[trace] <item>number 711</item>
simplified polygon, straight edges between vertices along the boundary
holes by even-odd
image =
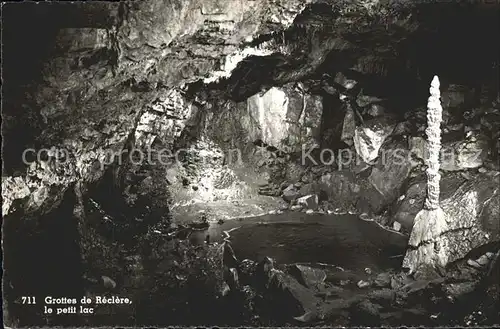
[[[35,297],[33,296],[28,297],[24,296],[22,298],[22,304],[36,304]]]

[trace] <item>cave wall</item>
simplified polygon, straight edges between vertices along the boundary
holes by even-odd
[[[232,69],[232,60],[226,60],[228,55],[241,59],[249,54],[239,55],[238,44],[250,39],[261,31],[287,27],[295,15],[304,5],[302,1],[272,4],[256,1],[250,5],[227,7],[227,3],[169,2],[150,1],[142,3],[118,4],[91,4],[81,12],[70,4],[31,4],[28,13],[37,22],[48,20],[52,22],[47,31],[43,31],[47,47],[36,47],[37,43],[27,42],[18,47],[12,45],[12,55],[7,54],[5,66],[22,67],[21,62],[17,61],[16,53],[24,53],[29,62],[33,56],[38,58],[36,66],[26,68],[25,80],[38,79],[30,91],[13,77],[4,89],[13,88],[11,103],[21,104],[24,109],[14,116],[16,106],[8,107],[3,120],[3,131],[8,140],[5,144],[4,176],[13,174],[24,177],[22,185],[30,185],[30,194],[40,190],[41,185],[25,176],[26,167],[19,159],[26,147],[60,147],[68,151],[70,160],[66,168],[57,173],[51,172],[52,176],[66,176],[61,185],[62,190],[80,177],[94,181],[103,171],[95,171],[96,162],[102,162],[109,150],[121,150],[149,104],[172,87],[202,78],[210,78],[209,71],[223,73],[227,62]],[[14,38],[15,22],[7,29],[6,38],[12,44],[18,40]],[[220,37],[228,38],[228,32],[235,41],[221,44]],[[228,29],[226,24],[240,24],[246,28]],[[20,18],[13,3],[12,16],[13,21]],[[26,31],[26,41],[38,38]],[[28,125],[21,124],[20,117],[27,118]],[[51,48],[50,44],[57,44],[56,50]],[[6,184],[17,184],[10,180]]]

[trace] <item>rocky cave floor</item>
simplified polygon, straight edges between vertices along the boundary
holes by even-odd
[[[270,1],[251,1],[252,5],[228,7],[216,1],[146,1],[135,4],[98,3],[84,8],[90,14],[79,27],[51,26],[52,32],[23,32],[31,42],[23,56],[38,56],[36,39],[54,33],[56,51],[42,61],[41,79],[30,83],[31,75],[13,78],[11,71],[5,73],[3,117],[4,157],[2,192],[4,270],[4,316],[11,326],[53,325],[120,326],[142,325],[313,326],[417,326],[488,326],[500,323],[499,273],[500,209],[500,95],[494,75],[499,61],[480,55],[496,50],[480,44],[475,35],[463,29],[460,15],[448,17],[455,8],[429,18],[429,9],[392,9],[381,4],[364,5]],[[413,276],[401,267],[415,216],[423,207],[426,191],[426,106],[429,84],[434,73],[442,77],[441,98],[443,109],[442,142],[446,154],[441,159],[441,205],[449,217],[448,228],[438,237],[448,248],[448,266]],[[27,308],[20,300],[22,295],[74,297],[118,296],[131,298],[132,305],[97,305],[93,316],[48,316],[36,307]],[[53,146],[69,151],[63,161],[51,153],[24,166],[18,162],[23,147],[48,148]],[[124,161],[107,162],[109,151],[125,154]],[[463,50],[462,37],[482,49]],[[436,52],[427,55],[417,50],[431,43]],[[166,160],[159,155],[165,150],[178,152]],[[429,32],[443,25],[441,39]],[[6,49],[13,45],[6,27]],[[488,27],[486,19],[478,18],[482,29]],[[7,63],[18,55],[6,52]],[[43,21],[48,11],[33,18]],[[81,17],[70,9],[67,17]],[[39,70],[34,63],[25,70]],[[247,254],[261,256],[248,260]],[[436,57],[432,65],[425,62]]]

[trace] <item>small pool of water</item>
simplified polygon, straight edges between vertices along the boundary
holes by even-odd
[[[223,231],[229,231],[230,240],[237,257],[242,260],[246,258],[258,261],[267,256],[271,257],[280,263],[321,263],[330,264],[353,270],[361,270],[368,267],[374,270],[381,270],[400,267],[407,244],[407,237],[395,232],[385,230],[374,222],[363,221],[355,215],[336,215],[308,214],[296,212],[283,213],[285,214],[269,215],[228,221],[222,224],[212,224],[207,230],[194,232],[190,238],[193,243],[202,243],[208,235],[211,242],[223,240],[224,235]]]

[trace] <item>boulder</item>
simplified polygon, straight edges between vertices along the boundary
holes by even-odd
[[[316,287],[321,284],[325,281],[327,276],[325,272],[321,269],[309,267],[304,265],[295,264],[288,267],[287,270],[288,273],[298,280],[298,282],[305,286],[309,288]]]
[[[267,278],[263,293],[264,298],[270,302],[269,308],[279,311],[286,317],[290,317],[299,316],[315,310],[318,299],[313,292],[313,291],[307,288],[291,275],[275,268],[271,265],[264,268],[264,273]]]
[[[369,176],[366,188],[361,188],[361,198],[364,202],[363,203],[369,205],[369,209],[362,209],[368,211],[379,212],[392,203],[399,197],[401,190],[408,178],[411,170],[411,164],[409,160],[409,152],[407,143],[403,142],[391,141],[383,145],[380,151],[380,155],[376,165],[372,170]]]
[[[488,156],[489,148],[489,143],[487,138],[483,134],[478,134],[471,132],[473,133],[468,133],[464,140],[443,145],[443,150],[441,158],[441,170],[453,171],[476,168],[481,167]]]
[[[350,79],[347,78],[343,73],[339,72],[335,75],[334,80],[334,82],[339,85],[340,85],[346,89],[348,90],[353,88],[357,85],[357,81]]]
[[[357,283],[358,288],[366,288],[370,286],[371,285],[370,282],[364,281],[365,280],[361,280],[357,282]]]
[[[302,206],[302,207],[310,210],[314,210],[317,209],[318,205],[318,197],[315,193],[314,195],[308,195],[297,199],[297,204]]]
[[[284,189],[282,193],[282,197],[285,201],[290,202],[291,202],[298,198],[299,196],[299,192],[296,187],[292,184],[289,185],[289,186]]]
[[[476,261],[479,265],[483,266],[487,266],[489,264],[490,260],[490,258],[486,255],[482,255],[482,256],[476,259]]]
[[[357,154],[366,162],[369,163],[377,158],[380,148],[386,139],[392,132],[395,126],[390,120],[382,117],[378,117],[366,122],[355,130],[354,143]]]
[[[400,231],[402,226],[400,225],[402,224],[396,221],[394,221],[393,224],[393,226],[392,226],[394,230],[399,232]]]
[[[105,289],[110,290],[116,288],[116,283],[114,280],[107,276],[101,276],[102,284],[103,285]]]
[[[391,277],[389,273],[382,273],[378,274],[374,282],[374,283],[377,287],[381,287],[381,288],[385,287],[389,287],[391,284]]]

